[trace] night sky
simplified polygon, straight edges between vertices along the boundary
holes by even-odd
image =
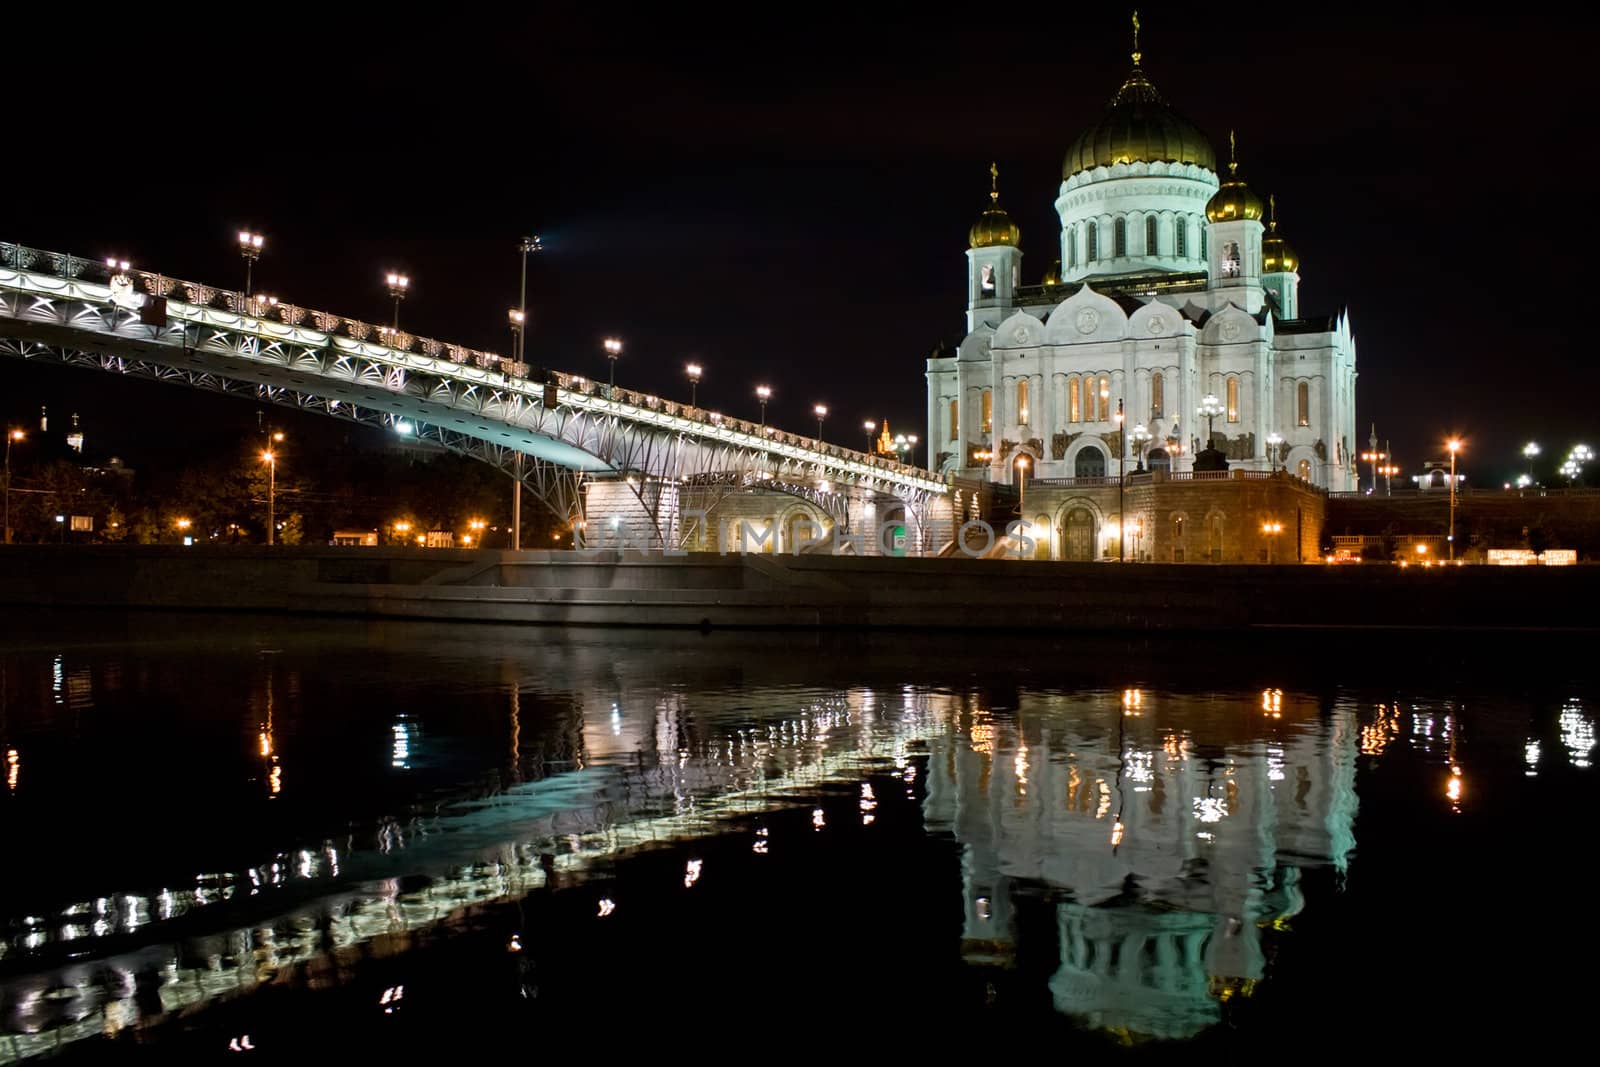
[[[1002,201],[1023,229],[1024,283],[1035,284],[1057,255],[1056,194],[1065,147],[1103,108],[1129,68],[1128,11],[1071,5],[1013,29],[995,7],[874,23],[849,10],[669,7],[650,17],[603,5],[568,5],[521,21],[386,8],[383,21],[273,8],[236,27],[168,6],[83,27],[10,23],[0,239],[96,257],[117,253],[143,268],[233,288],[244,282],[233,235],[244,226],[269,235],[255,288],[303,305],[385,322],[384,270],[405,270],[414,281],[401,325],[431,336],[509,352],[504,312],[517,298],[520,234],[539,232],[547,249],[530,270],[530,362],[604,378],[603,336],[625,339],[618,383],[685,399],[684,362],[704,364],[701,404],[754,418],[756,383],[774,387],[769,421],[807,433],[815,401],[833,408],[826,436],[859,447],[863,418],[888,419],[895,431],[925,433],[925,356],[964,333],[966,231],[984,205],[991,157],[1000,163]],[[1237,129],[1243,174],[1260,195],[1277,194],[1281,228],[1301,254],[1304,314],[1350,309],[1358,347],[1358,431],[1374,420],[1410,472],[1452,431],[1467,437],[1464,468],[1478,485],[1514,476],[1531,435],[1552,459],[1591,435],[1600,368],[1584,351],[1589,222],[1553,196],[1557,169],[1587,178],[1598,162],[1586,69],[1569,51],[1583,27],[1536,19],[1533,6],[1472,22],[1464,17],[1263,13],[1188,22],[1152,5],[1142,12],[1144,69],[1172,104],[1210,134],[1224,159],[1229,127]],[[253,406],[173,388],[1,361],[0,407],[11,420],[84,411],[94,451],[161,465],[171,450],[255,429]]]

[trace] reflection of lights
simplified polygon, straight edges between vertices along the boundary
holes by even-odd
[[[602,898],[598,903],[598,917],[602,918],[610,916],[616,910],[616,903],[609,898]]]
[[[1214,797],[1194,798],[1193,805],[1194,815],[1200,822],[1209,824],[1218,822],[1229,814],[1227,804],[1223,799]]]
[[[1125,689],[1122,698],[1122,703],[1124,714],[1130,717],[1139,717],[1142,711],[1142,689]]]
[[[1446,787],[1447,798],[1452,802],[1453,809],[1458,812],[1464,789],[1462,774],[1460,766],[1452,766],[1451,774]]]
[[[1526,776],[1531,777],[1537,776],[1537,767],[1541,754],[1539,741],[1530,739],[1525,746],[1525,760],[1527,765]]]
[[[1111,838],[1111,843],[1114,848],[1118,847],[1122,842],[1124,835],[1124,824],[1119,820],[1114,823]]]
[[[281,766],[275,763],[271,771],[269,780],[270,784],[270,790],[273,795],[281,794],[282,785],[282,770]]]
[[[1281,689],[1274,688],[1262,690],[1262,704],[1263,714],[1275,719],[1282,718],[1281,714],[1283,693]]]
[[[409,765],[411,736],[409,724],[403,722],[397,722],[392,727],[393,739],[392,766],[397,768],[408,769]]]
[[[271,757],[273,750],[273,743],[270,733],[265,729],[260,731],[258,739],[259,743],[260,755],[264,757]]]
[[[392,1014],[404,996],[404,985],[399,985],[386,989],[380,997],[379,1005],[383,1007],[385,1014]]]
[[[1586,717],[1578,702],[1569,702],[1562,707],[1558,720],[1562,743],[1573,766],[1584,770],[1592,765],[1589,755],[1596,743],[1596,730],[1593,721]]]
[[[699,859],[692,859],[687,861],[684,882],[685,888],[689,888],[695,885],[701,876],[703,864],[703,861]]]
[[[1028,781],[1027,774],[1029,767],[1027,745],[1023,744],[1018,747],[1013,763],[1013,767],[1020,793],[1025,794]]]
[[[826,824],[825,814],[823,809],[819,807],[813,810],[812,817],[812,824],[815,830],[819,831],[825,828]]]
[[[875,820],[874,814],[877,804],[874,792],[870,783],[863,783],[861,787],[861,795],[859,803],[859,809],[862,814],[862,826],[871,825]]]
[[[508,951],[513,952],[521,952],[523,948],[520,938],[520,934],[514,933],[511,937],[508,946]]]
[[[6,780],[8,788],[14,791],[17,787],[20,770],[20,755],[18,750],[10,747],[6,752]]]
[[[983,921],[987,921],[991,916],[990,900],[986,897],[978,897],[975,902],[976,913],[978,918]]]

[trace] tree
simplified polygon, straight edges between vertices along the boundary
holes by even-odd
[[[129,534],[128,518],[119,507],[113,505],[108,512],[104,523],[99,532],[99,537],[101,541],[109,543],[121,543]]]
[[[276,538],[277,543],[287,546],[301,545],[304,536],[303,521],[300,512],[296,511],[288,514],[281,524],[281,528],[277,531]]]

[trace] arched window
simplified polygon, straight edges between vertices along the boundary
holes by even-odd
[[[1118,216],[1114,221],[1113,241],[1114,245],[1113,254],[1114,258],[1120,258],[1127,255],[1127,237],[1126,218]]]
[[[1086,230],[1086,262],[1092,263],[1098,261],[1098,224],[1092,221],[1087,223]]]
[[[1208,517],[1209,549],[1208,555],[1212,562],[1221,562],[1223,554],[1223,517],[1219,512]]]
[[[1308,427],[1310,422],[1309,383],[1301,381],[1297,385],[1297,426]]]
[[[983,389],[981,395],[982,433],[987,434],[992,433],[992,394],[990,389]]]
[[[949,403],[949,439],[953,441],[959,440],[959,404],[957,400],[951,400]]]
[[[1205,226],[1201,225],[1199,233],[1199,258],[1203,260],[1207,258],[1208,252],[1208,234]]]
[[[982,291],[989,293],[993,293],[996,287],[994,267],[992,264],[984,264],[981,268],[981,277],[980,284]]]
[[[1309,459],[1301,459],[1297,466],[1297,473],[1300,479],[1309,483],[1312,478],[1312,465]]]
[[[1029,424],[1029,383],[1027,378],[1018,380],[1016,393],[1017,401],[1017,424],[1022,427]]]
[[[1152,374],[1150,382],[1151,412],[1149,417],[1153,420],[1164,417],[1164,377],[1161,373],[1157,372]]]
[[[1145,233],[1146,249],[1146,255],[1159,255],[1158,234],[1158,221],[1154,214],[1146,217]]]
[[[1098,417],[1101,422],[1110,421],[1110,394],[1108,377],[1102,376],[1099,379],[1099,408]]]
[[[1069,422],[1075,423],[1082,422],[1080,392],[1080,381],[1076,378],[1071,378],[1068,383],[1069,409]]]
[[[1226,381],[1226,422],[1231,423],[1238,423],[1240,419],[1239,390],[1239,378],[1230,376]]]
[[[1076,263],[1077,235],[1077,227],[1074,227],[1066,232],[1066,266],[1069,270],[1075,267]]]
[[[1096,447],[1086,447],[1076,455],[1074,462],[1074,476],[1078,478],[1102,478],[1106,476],[1106,454]]]
[[[1175,255],[1184,258],[1187,254],[1187,242],[1188,224],[1186,218],[1179,216],[1174,219],[1175,249]]]

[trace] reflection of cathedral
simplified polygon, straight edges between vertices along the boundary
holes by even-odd
[[[1057,260],[1037,284],[1024,285],[1019,229],[1000,205],[997,185],[992,185],[990,205],[970,231],[967,334],[955,353],[939,352],[928,363],[928,444],[932,467],[1010,483],[1024,455],[1032,477],[1093,479],[1132,469],[1115,414],[1124,407],[1127,430],[1148,433],[1150,466],[1185,473],[1207,440],[1245,470],[1279,467],[1330,490],[1355,489],[1355,347],[1347,315],[1306,316],[1298,306],[1299,258],[1277,228],[1275,199],[1262,202],[1231,157],[1222,175],[1211,139],[1169,107],[1141,68],[1136,26],[1132,69],[1100,118],[1068,147],[1055,209],[1061,224]],[[1211,430],[1200,410],[1208,394],[1217,401]]]
[[[1319,719],[1316,708],[1277,701],[1267,712],[1289,717],[1294,728],[1257,733],[1235,729],[1220,733],[1235,738],[1218,745],[1208,732],[1204,755],[1189,732],[1204,704],[1175,708],[1183,698],[1154,699],[1134,691],[1125,712],[1112,703],[1059,717],[1048,704],[1024,702],[1014,721],[997,720],[979,708],[963,713],[960,731],[931,745],[926,814],[930,828],[949,828],[963,847],[966,956],[975,964],[1004,962],[1015,943],[1009,889],[1018,880],[1044,884],[1058,893],[1059,966],[1050,984],[1057,1009],[1097,1027],[1151,1037],[1189,1037],[1221,1019],[1221,1001],[1252,990],[1265,973],[1264,933],[1302,908],[1300,869],[1328,864],[1342,869],[1354,847],[1356,722],[1350,710]],[[1246,706],[1229,710],[1258,720],[1262,710]]]

